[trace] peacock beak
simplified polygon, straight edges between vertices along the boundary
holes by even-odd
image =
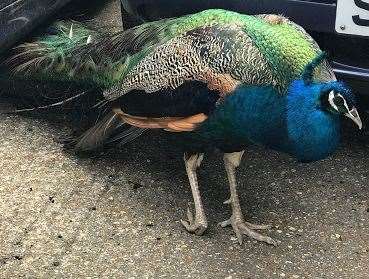
[[[351,119],[354,123],[358,125],[359,129],[361,130],[363,125],[360,117],[356,108],[354,106],[349,112],[345,114],[345,116]]]

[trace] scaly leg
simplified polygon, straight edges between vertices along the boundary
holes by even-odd
[[[254,230],[267,229],[271,227],[267,225],[256,225],[245,221],[241,209],[239,199],[237,192],[237,185],[235,173],[236,169],[239,165],[244,151],[239,152],[231,153],[224,153],[224,162],[229,182],[231,198],[224,203],[227,204],[231,204],[232,208],[232,213],[231,218],[219,224],[223,227],[230,225],[232,226],[240,244],[242,244],[242,235],[244,234],[250,237],[259,241],[265,242],[269,244],[276,245],[277,243],[271,238],[258,233]]]
[[[181,220],[182,225],[186,228],[186,230],[197,235],[202,235],[207,228],[207,219],[205,215],[200,193],[198,183],[196,172],[197,169],[200,165],[203,159],[203,153],[199,154],[194,154],[190,155],[185,153],[184,158],[186,169],[190,184],[194,201],[195,209],[195,219],[192,213],[188,206],[187,211],[187,215],[188,221]]]

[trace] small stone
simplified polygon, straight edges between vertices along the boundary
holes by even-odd
[[[290,231],[296,231],[296,228],[295,228],[291,226],[289,228]]]
[[[331,237],[331,239],[335,239],[341,241],[342,241],[342,236],[339,234],[332,234]]]
[[[282,230],[276,230],[277,233],[281,234],[282,232]]]
[[[284,273],[280,273],[280,277],[285,277],[287,275]]]
[[[290,248],[288,249],[290,249],[294,248],[290,245],[286,247]]]
[[[230,237],[231,241],[238,241],[237,237],[231,237],[231,239]]]
[[[300,278],[300,276],[295,274],[291,276],[293,277],[291,278],[297,278],[295,279]]]

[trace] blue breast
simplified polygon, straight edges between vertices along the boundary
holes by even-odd
[[[199,131],[200,135],[212,141],[238,144],[243,143],[247,144],[251,143],[260,144],[272,149],[288,153],[299,160],[305,162],[318,160],[329,156],[338,146],[340,136],[339,117],[320,110],[317,103],[319,89],[312,92],[305,92],[303,87],[297,88],[303,83],[296,82],[291,85],[291,92],[285,95],[280,95],[273,87],[247,86],[240,87],[222,103],[202,126]]]

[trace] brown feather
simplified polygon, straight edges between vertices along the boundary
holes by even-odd
[[[113,111],[122,121],[129,124],[140,128],[155,129],[163,129],[167,131],[174,132],[180,132],[191,131],[195,130],[199,123],[203,122],[207,119],[206,115],[202,113],[187,117],[163,117],[159,118],[151,117],[143,117],[133,116],[125,113],[119,108],[114,108]]]

